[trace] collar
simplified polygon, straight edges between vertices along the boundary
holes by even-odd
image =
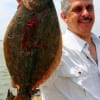
[[[91,36],[95,45],[98,46],[96,45],[100,45],[100,38],[93,33],[92,32]]]
[[[62,35],[63,45],[66,49],[67,48],[77,50],[81,52],[84,48],[85,45],[87,44],[86,41],[85,41],[70,31],[68,30],[66,30],[66,33]]]

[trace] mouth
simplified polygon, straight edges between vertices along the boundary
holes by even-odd
[[[82,23],[88,23],[92,22],[92,18],[88,17],[86,17],[79,19],[79,21],[77,22]]]

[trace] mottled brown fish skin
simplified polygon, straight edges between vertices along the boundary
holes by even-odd
[[[20,88],[19,87],[18,93],[15,99],[16,100],[31,100],[31,92],[32,88],[33,90],[45,81],[53,72],[56,69],[61,57],[62,50],[61,35],[58,20],[54,6],[52,0],[32,0],[34,1],[30,3],[30,8],[28,4],[26,3],[21,3],[20,7],[19,7],[14,16],[9,24],[5,35],[4,42],[4,53],[7,66],[12,79]],[[24,6],[25,4],[26,6],[26,7]]]

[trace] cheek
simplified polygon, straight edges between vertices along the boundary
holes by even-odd
[[[76,22],[77,19],[78,21],[79,15],[75,14],[76,13],[71,13],[71,15],[70,13],[68,17],[71,23],[72,21]]]
[[[95,16],[93,14],[92,19],[93,17],[93,23],[95,20]]]
[[[68,18],[67,23],[71,25],[72,26],[77,27],[75,26],[79,23],[78,22],[76,17],[69,17],[69,20]]]

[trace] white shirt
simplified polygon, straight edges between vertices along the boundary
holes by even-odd
[[[62,56],[60,64],[57,69],[50,77],[47,81],[40,86],[41,94],[42,92],[42,100],[100,100],[100,41],[96,36],[92,34],[92,37],[94,42],[96,46],[96,51],[97,53],[98,65],[90,55],[88,49],[88,44],[83,40],[74,34],[67,30],[66,34],[64,34],[62,38],[63,42]]]

